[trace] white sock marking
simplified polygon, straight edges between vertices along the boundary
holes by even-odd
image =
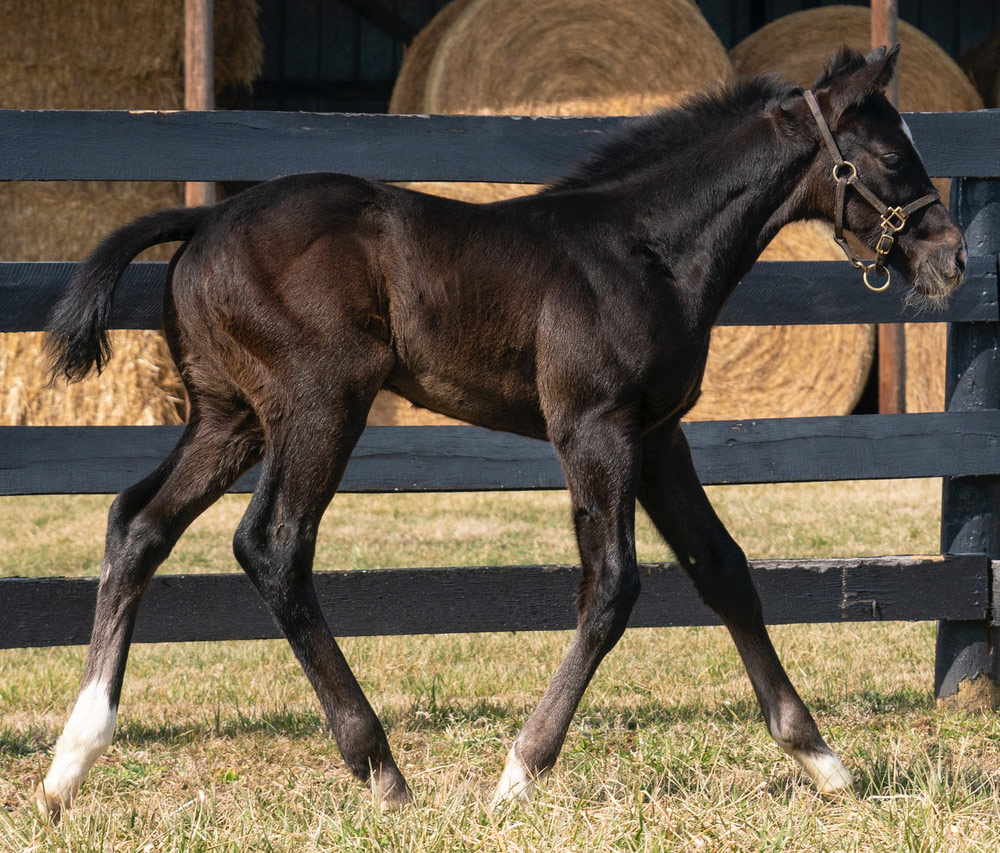
[[[788,739],[783,736],[780,716],[772,716],[768,721],[768,727],[772,736],[783,751],[795,759],[810,777],[820,793],[830,794],[853,787],[853,777],[837,756],[820,739],[818,750],[808,751],[793,748]]]
[[[76,795],[86,773],[111,743],[116,723],[117,707],[110,704],[107,682],[93,681],[81,691],[70,717],[56,744],[52,765],[43,783],[46,794],[59,799],[68,807]]]
[[[801,753],[791,752],[792,757],[796,759],[811,778],[821,794],[831,794],[844,790],[849,790],[853,785],[853,779],[850,773],[837,756],[833,753]]]
[[[495,806],[515,800],[527,801],[531,798],[535,785],[535,781],[517,755],[516,745],[511,747],[503,773],[491,800],[491,805]]]

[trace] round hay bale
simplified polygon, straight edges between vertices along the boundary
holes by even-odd
[[[0,107],[20,109],[179,109],[183,103],[183,0],[131,4],[102,0],[70,5],[60,0],[0,0],[0,18],[17,22],[8,34],[0,61]],[[149,331],[117,331],[112,334],[116,355],[102,375],[68,387],[60,383],[48,387],[41,351],[42,333],[0,335],[0,422],[7,424],[132,424],[181,422],[184,392],[161,333]],[[77,182],[0,184],[0,211],[7,212],[0,235],[0,260],[70,260],[83,258],[110,230],[148,211],[183,204],[182,184],[160,182]],[[215,52],[216,89],[248,86],[261,67],[263,47],[257,27],[258,6],[255,0],[215,0]],[[175,247],[162,245],[142,255],[143,259],[167,259]]]
[[[866,53],[870,46],[870,9],[852,6],[831,6],[807,10],[786,16],[756,31],[731,50],[730,55],[737,72],[748,75],[775,69],[802,86],[810,86],[822,69],[827,58],[843,43]],[[905,21],[899,21],[900,56],[898,72],[900,110],[905,111],[962,111],[983,108],[982,100],[963,70],[929,37]],[[907,382],[907,411],[933,411],[942,409],[944,402],[944,329],[936,324],[906,324]],[[936,179],[935,185],[947,205],[949,194],[949,181]]]
[[[443,9],[413,44],[420,43],[412,62],[405,62],[394,88],[390,112],[572,116],[636,115],[675,105],[689,93],[732,78],[732,68],[721,43],[690,0],[639,0],[622,5],[604,0],[456,0]],[[489,202],[536,192],[536,185],[416,182],[409,187],[464,201]]]
[[[424,98],[428,72],[442,38],[455,20],[474,0],[452,0],[437,13],[427,25],[423,28],[405,50],[399,73],[395,81],[387,112],[395,114],[420,114],[425,111]]]
[[[811,86],[827,60],[842,43],[865,53],[870,49],[870,10],[866,7],[841,5],[810,9],[785,16],[754,32],[730,51],[730,57],[738,73],[750,75],[770,70],[782,72],[787,78],[805,86]],[[901,49],[898,66],[900,110],[905,111],[958,111],[982,108],[982,101],[966,75],[935,41],[915,27],[900,19],[898,32]]]
[[[529,109],[529,114],[558,114],[559,105],[581,98],[596,104],[626,96],[646,96],[672,103],[676,96],[731,77],[731,68],[722,45],[696,7],[688,0],[630,0],[629,4],[601,0],[476,0],[466,5],[444,33],[428,70],[424,106],[432,113],[511,113],[513,109]]]
[[[959,66],[969,75],[987,108],[1000,108],[1000,26],[985,39],[961,55],[958,60]]]

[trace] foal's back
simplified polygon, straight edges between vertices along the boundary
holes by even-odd
[[[491,205],[466,204],[342,175],[317,174],[288,177],[252,188],[221,205],[187,245],[176,266],[171,287],[173,311],[168,310],[167,326],[186,377],[198,387],[244,398],[255,411],[272,405],[273,392],[338,377],[359,391],[376,381],[422,406],[477,424],[545,437],[536,373],[539,324],[545,322],[544,304],[553,291],[579,286],[580,262],[574,256],[579,239],[554,234],[553,202],[525,199]]]

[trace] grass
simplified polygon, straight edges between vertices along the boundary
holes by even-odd
[[[36,820],[29,798],[76,693],[85,649],[69,648],[0,651],[0,850],[128,851],[305,850],[995,850],[1000,842],[1000,722],[995,715],[967,716],[936,711],[931,690],[933,624],[890,624],[782,626],[772,632],[782,658],[824,732],[858,778],[858,795],[829,801],[818,797],[765,732],[744,672],[725,632],[715,628],[630,631],[602,666],[581,707],[556,770],[534,802],[495,813],[485,806],[511,740],[542,692],[569,638],[565,632],[344,639],[342,646],[386,727],[398,760],[414,790],[416,805],[400,813],[381,813],[348,775],[320,717],[314,697],[285,642],[137,645],[132,650],[115,744],[90,773],[73,816],[54,829]],[[563,493],[340,497],[324,520],[316,567],[331,568],[574,561],[573,542]],[[716,506],[752,558],[936,552],[940,499],[936,481],[731,487],[712,490]],[[7,575],[92,575],[98,572],[108,497],[0,498],[0,572]],[[229,541],[247,500],[228,496],[194,524],[162,571],[235,571]],[[669,557],[644,519],[639,520],[640,559]]]

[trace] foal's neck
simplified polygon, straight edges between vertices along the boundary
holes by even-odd
[[[689,296],[692,322],[713,324],[724,302],[782,226],[805,215],[804,178],[816,149],[809,140],[783,137],[764,112],[733,127],[680,167],[666,159],[663,171],[649,181],[647,198],[654,200],[647,212],[651,246],[667,254],[658,259],[671,270],[677,287]]]

